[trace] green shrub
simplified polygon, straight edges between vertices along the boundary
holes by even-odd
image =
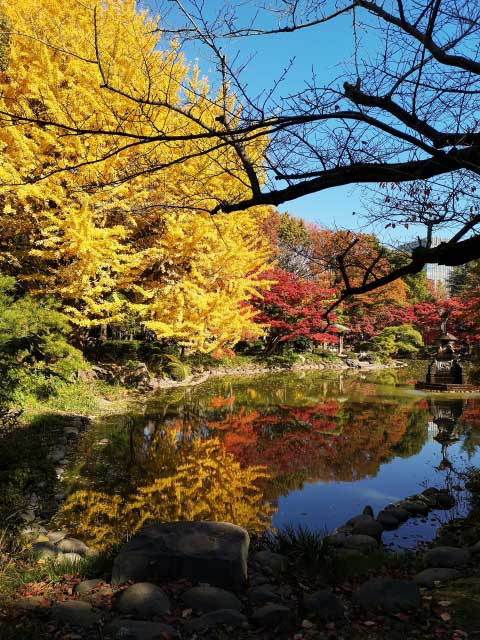
[[[285,349],[279,353],[275,353],[267,357],[263,360],[266,365],[272,367],[282,367],[289,368],[295,364],[299,362],[299,356],[293,350],[289,349]]]
[[[339,359],[338,355],[330,350],[321,348],[318,348],[314,350],[314,355],[318,357],[321,361],[334,362],[338,361]]]
[[[167,362],[165,368],[169,376],[174,380],[178,381],[182,381],[186,379],[191,373],[190,367],[187,363],[183,362],[176,356],[167,354],[165,357]]]
[[[44,399],[54,392],[55,386],[59,380],[69,381],[80,368],[86,368],[81,352],[67,342],[71,329],[68,318],[58,310],[56,303],[50,298],[36,298],[30,295],[18,297],[14,278],[0,276],[0,376],[2,380],[0,387],[0,406],[21,400],[23,395],[32,393]]]
[[[373,339],[374,350],[378,353],[385,356],[402,355],[415,355],[423,345],[423,340],[421,334],[410,325],[400,325],[396,326],[386,327],[379,332]]]
[[[106,340],[106,341],[98,343],[86,350],[86,355],[93,360],[103,362],[113,362],[124,363],[127,361],[137,360],[139,356],[138,352],[142,343],[139,341],[134,340],[130,341],[122,340]]]

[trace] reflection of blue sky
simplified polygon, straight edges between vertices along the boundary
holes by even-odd
[[[302,490],[294,491],[278,500],[278,511],[273,518],[273,527],[279,527],[292,523],[301,524],[313,529],[326,528],[330,531],[339,526],[355,514],[361,513],[366,504],[370,504],[376,513],[390,502],[393,502],[422,491],[428,486],[445,487],[446,473],[436,469],[442,460],[440,444],[434,441],[426,442],[420,453],[409,458],[394,458],[389,462],[382,464],[376,476],[362,479],[354,483],[336,482],[329,483],[319,482],[306,484]],[[396,532],[386,532],[383,540],[387,542],[410,543],[419,539],[431,537],[438,523],[435,518],[445,521],[451,516],[450,512],[436,511],[426,524],[418,518],[411,519]],[[455,469],[460,469],[468,464],[480,465],[480,451],[477,450],[471,460],[462,449],[462,440],[448,447],[448,458],[453,462]],[[409,541],[403,540],[404,535]]]

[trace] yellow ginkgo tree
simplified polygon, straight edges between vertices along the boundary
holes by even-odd
[[[214,96],[196,68],[189,68],[173,42],[159,42],[155,31],[156,19],[137,9],[133,0],[88,1],[0,0],[1,61],[0,70],[0,270],[18,276],[31,291],[52,293],[60,298],[72,321],[83,328],[121,321],[132,315],[161,337],[171,337],[203,351],[231,344],[247,332],[258,333],[247,299],[269,284],[257,278],[266,268],[271,256],[271,247],[259,231],[267,210],[260,208],[232,214],[209,215],[218,202],[247,196],[251,189],[251,167],[261,158],[264,148],[255,135],[238,146],[228,143],[228,122],[237,116],[234,97],[222,90]],[[224,134],[212,137],[221,122]],[[15,127],[10,118],[6,114],[16,113]],[[108,134],[94,135],[100,129]]]

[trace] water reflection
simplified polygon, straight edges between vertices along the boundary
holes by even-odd
[[[232,521],[256,532],[273,524],[300,521],[311,526],[332,528],[356,511],[363,499],[379,506],[420,489],[419,483],[424,480],[438,484],[447,479],[440,474],[448,468],[446,450],[453,445],[454,455],[462,457],[461,466],[478,451],[479,437],[475,426],[480,424],[480,404],[475,399],[431,401],[395,388],[391,371],[366,381],[331,373],[328,377],[314,372],[233,380],[213,380],[196,388],[179,388],[153,396],[142,415],[110,417],[84,437],[82,458],[68,475],[70,494],[57,520],[94,545],[108,547],[152,520],[205,519]],[[446,437],[439,444],[439,433]]]

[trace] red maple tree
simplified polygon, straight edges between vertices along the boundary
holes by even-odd
[[[267,353],[271,353],[282,343],[300,338],[305,338],[318,343],[330,342],[335,344],[338,340],[337,332],[334,326],[327,324],[324,315],[326,309],[337,294],[335,289],[322,286],[319,282],[303,279],[291,273],[278,268],[265,273],[263,277],[268,280],[275,282],[270,289],[263,294],[262,298],[255,298],[252,303],[258,310],[257,321],[267,326]]]

